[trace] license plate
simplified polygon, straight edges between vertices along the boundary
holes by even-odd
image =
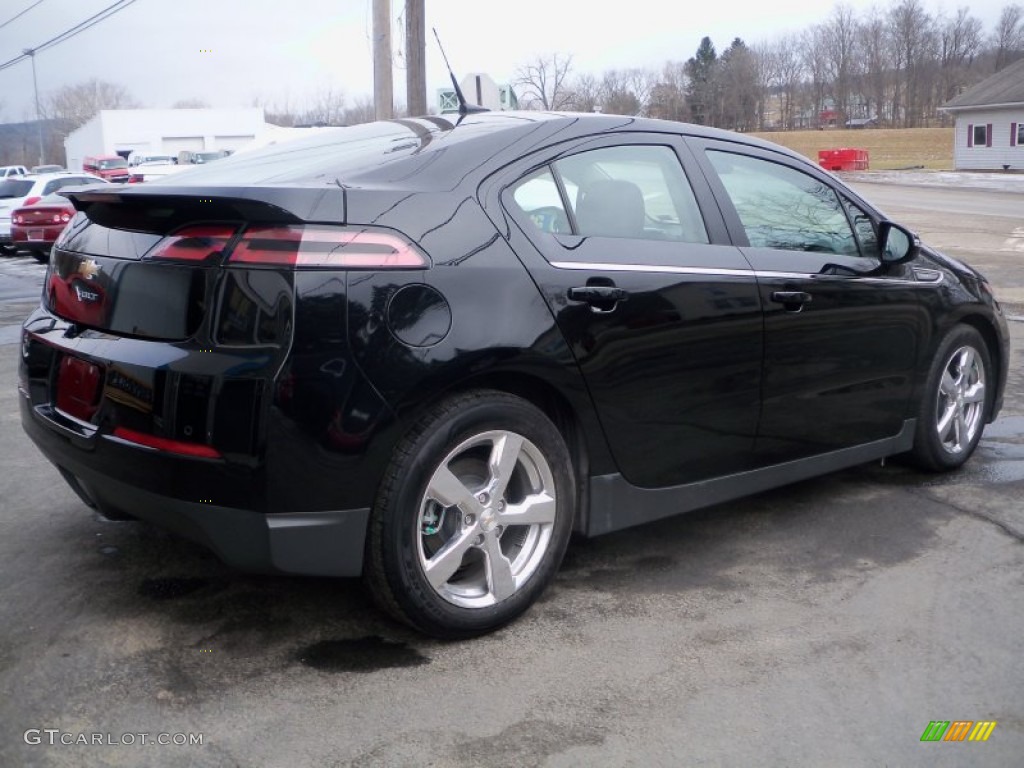
[[[45,239],[44,232],[43,230],[28,230],[28,241],[41,241]]]
[[[64,356],[60,362],[57,379],[56,405],[58,409],[76,418],[90,422],[98,407],[103,372],[101,367],[82,359],[71,356]]]

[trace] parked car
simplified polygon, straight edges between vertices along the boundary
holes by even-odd
[[[29,251],[38,262],[45,263],[49,260],[50,249],[57,238],[74,215],[75,211],[73,204],[65,197],[59,194],[48,194],[30,205],[18,208],[13,211],[11,232],[13,245],[16,249]]]
[[[226,150],[191,151],[183,150],[177,154],[177,163],[183,165],[198,165],[205,164],[227,157],[230,153]]]
[[[31,172],[32,174],[64,172],[66,169],[62,166],[54,164],[49,164],[47,165],[41,165],[32,167]]]
[[[142,518],[198,540],[236,567],[258,571],[362,577],[380,605],[397,618],[436,637],[466,637],[493,630],[524,612],[552,580],[573,531],[592,537],[898,453],[932,471],[954,470],[966,461],[1003,403],[1009,354],[1006,318],[981,273],[925,245],[837,179],[785,148],[737,134],[691,125],[628,117],[509,112],[382,122],[342,129],[238,156],[144,185],[67,192],[78,212],[55,246],[41,304],[24,323],[18,372],[23,428],[83,500],[109,516]]]
[[[180,165],[176,163],[154,162],[144,162],[130,168],[129,183],[139,183],[164,177],[187,169],[190,166]]]
[[[154,154],[133,152],[129,155],[128,162],[129,169],[141,164],[150,163],[173,164],[177,162],[176,156],[164,154]]]
[[[100,156],[91,156],[83,158],[83,171],[93,174],[113,183],[123,183],[129,180],[128,164],[124,158],[117,155],[102,155]]]
[[[28,172],[25,166],[17,165],[13,165],[11,166],[0,166],[0,179],[2,179],[17,176],[25,176]]]
[[[17,250],[11,237],[12,215],[13,211],[24,206],[32,205],[43,197],[65,187],[107,183],[103,179],[89,174],[63,172],[13,177],[0,180],[0,252],[4,255],[14,255]]]

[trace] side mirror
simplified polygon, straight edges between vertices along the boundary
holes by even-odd
[[[919,239],[914,233],[902,226],[889,221],[882,221],[879,226],[878,239],[882,262],[888,264],[897,264],[912,260],[917,256],[920,243]]]

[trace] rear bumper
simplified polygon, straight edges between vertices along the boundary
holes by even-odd
[[[357,576],[361,573],[363,548],[369,511],[364,509],[295,513],[264,513],[198,501],[190,502],[153,492],[96,471],[79,455],[92,453],[73,444],[71,440],[53,429],[33,407],[28,397],[23,392],[20,400],[22,424],[27,434],[48,459],[56,466],[75,492],[102,512],[130,515],[169,530],[209,548],[228,565],[249,572],[297,574],[344,577]],[[139,452],[134,448],[110,444],[97,450]]]

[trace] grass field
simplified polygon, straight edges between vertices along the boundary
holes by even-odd
[[[800,153],[817,163],[818,150],[845,148],[868,149],[871,170],[887,170],[917,166],[935,170],[949,170],[953,168],[953,127],[942,128],[885,129],[802,131],[757,133],[752,135],[780,144]]]

